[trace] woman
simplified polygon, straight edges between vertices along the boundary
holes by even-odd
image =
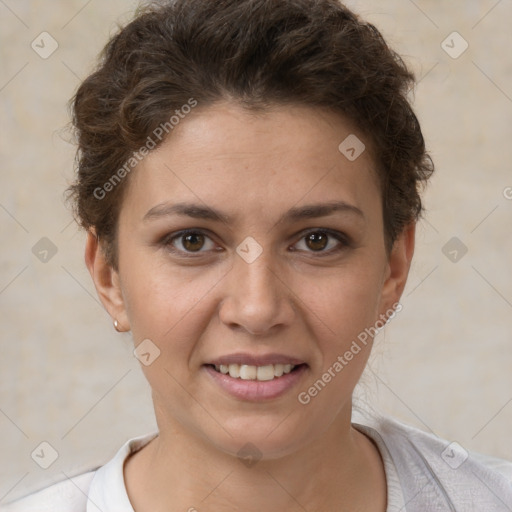
[[[415,224],[423,209],[418,191],[434,170],[417,120],[406,97],[414,77],[373,26],[365,23],[335,0],[176,0],[145,9],[107,44],[99,69],[82,83],[73,101],[79,153],[78,178],[71,191],[78,220],[87,231],[86,262],[100,298],[118,331],[132,333],[136,354],[151,388],[159,432],[128,441],[110,462],[6,506],[6,510],[112,511],[359,510],[363,511],[504,510],[512,509],[512,463],[464,452],[462,448],[389,418],[376,417],[363,424],[352,422],[352,394],[369,357],[375,334],[398,312],[414,249]]]

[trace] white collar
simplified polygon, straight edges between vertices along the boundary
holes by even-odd
[[[139,450],[157,436],[158,432],[134,438],[126,442],[109,462],[97,470],[91,483],[88,495],[87,507],[86,512],[134,512],[133,508],[129,500],[126,489],[123,470],[125,461],[129,455]]]
[[[159,432],[155,432],[130,439],[122,446],[111,460],[96,471],[89,489],[86,512],[134,512],[127,493],[124,477],[124,463],[129,456],[142,448],[157,436]],[[392,498],[394,503],[403,503],[403,495],[401,491],[396,469],[387,451],[387,447],[376,433],[374,429],[360,421],[351,425],[372,438],[376,442],[384,460],[387,483],[388,499]]]
[[[142,448],[157,436],[158,431],[128,440],[110,461],[96,471],[89,489],[86,512],[135,512],[128,498],[124,476],[124,463],[129,456]],[[387,452],[387,448],[380,438],[371,427],[358,422],[351,425],[363,432],[376,442],[383,457],[384,461],[387,483],[388,499],[397,500],[403,504],[403,496],[400,490],[399,482],[395,466]],[[390,485],[390,480],[397,485]]]

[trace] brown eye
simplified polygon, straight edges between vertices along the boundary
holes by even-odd
[[[194,252],[198,251],[203,247],[204,243],[204,238],[205,238],[202,234],[196,233],[198,234],[189,234],[181,236],[183,247],[188,251]]]
[[[328,235],[323,232],[315,232],[311,233],[305,237],[307,247],[315,251],[320,251],[324,250],[328,243]]]
[[[304,233],[297,244],[295,244],[296,250],[298,249],[303,252],[310,253],[316,253],[316,256],[325,256],[332,255],[338,252],[342,251],[351,247],[350,239],[342,232],[320,229]]]
[[[200,231],[183,231],[166,237],[162,240],[161,244],[174,254],[182,256],[196,256],[205,255],[206,253],[215,249],[215,244],[210,237]]]

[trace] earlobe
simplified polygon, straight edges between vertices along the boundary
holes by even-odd
[[[388,266],[388,273],[382,289],[381,306],[381,312],[391,309],[394,304],[398,303],[405,287],[414,252],[415,242],[415,233],[416,223],[414,222],[406,226],[395,242],[389,257]]]
[[[107,262],[105,255],[94,229],[87,231],[87,236],[85,248],[85,262],[93,281],[99,297],[106,310],[112,318],[114,323],[117,321],[116,329],[119,333],[130,329],[123,296],[118,272]]]

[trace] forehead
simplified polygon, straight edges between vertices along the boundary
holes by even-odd
[[[300,106],[283,106],[256,113],[231,103],[220,103],[206,108],[197,108],[179,123],[164,142],[141,161],[131,176],[125,200],[130,205],[129,212],[141,216],[158,203],[181,200],[200,202],[227,211],[241,209],[249,213],[269,214],[282,206],[289,208],[300,203],[344,201],[358,207],[370,207],[380,200],[378,181],[368,142],[356,128],[340,115],[322,109]]]

